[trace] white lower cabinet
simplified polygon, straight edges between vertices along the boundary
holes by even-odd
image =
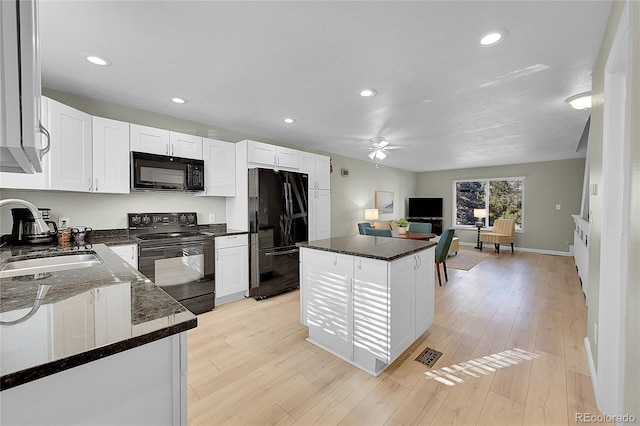
[[[306,248],[301,248],[301,322],[309,327],[309,341],[374,375],[378,375],[415,341],[432,324],[434,307],[434,286],[433,269],[434,247],[389,262],[375,259]]]
[[[187,425],[187,391],[187,333],[184,332],[84,364],[0,392],[0,424],[49,424],[80,425],[99,424],[122,425]]]
[[[249,288],[248,271],[249,267],[248,262],[248,236],[244,234],[242,235],[233,235],[218,237],[215,238],[215,251],[216,249],[215,269],[216,305],[239,299],[246,296]]]
[[[117,254],[128,263],[136,269],[138,269],[138,248],[137,244],[127,244],[125,245],[110,246],[109,248]]]

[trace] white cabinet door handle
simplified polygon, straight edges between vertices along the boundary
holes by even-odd
[[[166,144],[165,150],[165,154],[168,155],[169,153],[169,144]]]
[[[95,191],[98,192],[98,178],[95,178]]]
[[[92,184],[92,180],[90,176],[88,179],[89,186],[88,190],[91,191],[92,191],[93,186]]]

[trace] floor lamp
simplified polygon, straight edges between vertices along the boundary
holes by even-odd
[[[486,209],[474,209],[474,216],[479,220],[476,222],[477,232],[477,242],[476,249],[480,249],[481,248],[480,237],[480,231],[482,227],[484,227],[483,219],[486,218]]]

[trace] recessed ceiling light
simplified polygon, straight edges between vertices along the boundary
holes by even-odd
[[[578,110],[585,110],[591,108],[591,92],[585,92],[571,97],[565,100],[572,108]]]
[[[375,96],[377,92],[373,89],[363,89],[360,93],[361,96],[364,97],[371,97]]]
[[[492,46],[497,44],[505,39],[508,34],[506,30],[497,30],[486,34],[481,38],[480,43],[481,46]]]
[[[189,102],[186,99],[178,97],[171,98],[172,102],[179,104],[185,104]]]
[[[87,60],[92,63],[99,66],[111,66],[112,62],[109,60],[99,56],[91,55],[86,57]]]
[[[296,120],[292,118],[285,118],[283,121],[288,124],[292,124],[296,122]]]

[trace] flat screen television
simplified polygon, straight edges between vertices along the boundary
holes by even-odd
[[[408,216],[411,218],[439,218],[443,217],[443,198],[410,197],[408,200]]]

